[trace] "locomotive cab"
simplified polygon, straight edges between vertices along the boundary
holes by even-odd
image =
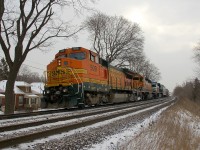
[[[56,103],[63,106],[57,106],[60,107],[66,107],[81,106],[85,105],[87,96],[87,103],[94,104],[98,103],[96,99],[92,99],[95,91],[100,91],[104,92],[109,89],[106,86],[107,82],[107,68],[99,63],[99,58],[97,54],[91,51],[81,47],[70,48],[61,50],[55,55],[55,59],[47,66],[46,78],[44,94],[44,102],[49,105],[52,104],[52,107],[55,107]],[[45,105],[44,107],[50,107]]]

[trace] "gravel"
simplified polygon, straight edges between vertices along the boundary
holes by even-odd
[[[133,126],[138,123],[140,123],[145,120],[144,119],[149,117],[153,114],[159,110],[164,106],[160,106],[153,109],[125,118],[112,122],[103,126],[99,126],[90,128],[89,130],[85,130],[80,132],[76,132],[73,134],[64,137],[60,139],[55,139],[48,141],[44,143],[39,143],[31,146],[30,145],[28,149],[41,150],[41,149],[50,150],[77,150],[87,149],[91,148],[93,144],[96,144],[101,142],[105,140],[110,136],[121,132]]]

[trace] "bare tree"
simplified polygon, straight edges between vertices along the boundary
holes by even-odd
[[[173,94],[174,96],[178,96],[180,98],[188,98],[188,99],[193,101],[199,104],[200,104],[200,80],[199,82],[198,78],[196,78],[193,80],[185,82],[182,86],[178,86],[174,89]]]
[[[194,58],[199,65],[200,63],[200,42],[195,46],[194,51]]]
[[[129,61],[128,59],[129,65],[129,67],[130,69],[135,71],[139,73],[143,73],[142,72],[144,68],[143,69],[143,65],[146,60],[146,58],[143,52],[144,51],[136,51],[136,53],[133,53],[133,54],[129,56]]]
[[[32,72],[29,68],[28,66],[24,65],[22,65],[18,73],[16,80],[20,81],[24,81],[28,83],[37,82],[42,82],[44,81],[44,77],[42,76],[37,72]]]
[[[177,97],[182,97],[183,91],[183,87],[179,85],[178,85],[174,88],[173,92],[173,96],[177,96],[175,97],[179,96]]]
[[[158,68],[147,59],[144,54],[140,52],[140,54],[138,51],[137,55],[130,55],[130,61],[129,59],[130,69],[143,75],[147,78],[153,81],[159,81],[161,77],[161,75]]]
[[[198,102],[200,102],[200,82],[198,78],[195,78],[193,82],[193,86],[192,89],[193,87],[192,94],[192,100]]]
[[[195,61],[197,64],[196,73],[197,71],[197,76],[200,77],[200,42],[198,43],[197,44],[194,48],[194,57],[193,57]]]
[[[85,21],[85,24],[90,34],[91,40],[92,41],[94,50],[102,57],[106,59],[109,63],[113,63],[115,61],[114,65],[119,66],[124,66],[129,64],[126,64],[130,58],[129,56],[136,51],[142,51],[143,49],[143,43],[144,39],[142,33],[142,32],[138,24],[133,23],[122,17],[113,16],[108,16],[104,14],[100,13],[96,13]]]
[[[151,62],[147,60],[145,61],[141,64],[140,64],[142,67],[142,69],[140,73],[142,73],[144,76],[153,81],[159,81],[161,77],[159,70],[154,64],[150,63]]]
[[[50,39],[55,38],[61,37],[68,38],[73,36],[81,29],[72,30],[69,26],[67,22],[65,24],[61,19],[54,20],[56,19],[55,14],[58,10],[58,7],[67,6],[75,8],[77,10],[81,10],[77,8],[86,8],[86,5],[80,0],[19,0],[14,2],[11,0],[0,0],[0,44],[5,56],[10,71],[8,76],[8,80],[6,85],[5,98],[5,114],[9,114],[14,113],[14,97],[13,93],[14,83],[18,73],[20,67],[24,61],[28,53],[33,50],[37,48],[44,48],[52,44]],[[12,52],[14,54],[14,58],[10,57]]]
[[[146,77],[152,80],[158,81],[160,78],[160,73],[157,67],[148,61],[145,56],[143,50],[144,39],[140,28],[138,24],[132,23],[126,19],[122,17],[113,16],[108,16],[104,14],[100,13],[95,13],[84,22],[90,34],[90,38],[93,44],[93,49],[102,57],[117,67],[125,67],[135,71],[142,74]]]

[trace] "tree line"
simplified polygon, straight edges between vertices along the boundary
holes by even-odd
[[[184,98],[186,98],[195,102],[199,104],[200,104],[200,80],[197,78],[193,79],[195,80],[184,82],[186,83],[182,83],[184,84],[180,86],[180,85],[175,87],[173,94],[176,96],[177,96],[181,99],[184,100]]]
[[[200,42],[194,47],[193,51],[194,55],[193,54],[193,59],[196,63],[197,65],[196,72],[196,76],[198,76],[194,79],[190,81],[187,81],[181,85],[176,86],[173,92],[173,95],[176,96],[177,96],[182,99],[187,98],[190,100],[191,100],[199,104],[200,104],[200,80],[197,78],[200,78]]]

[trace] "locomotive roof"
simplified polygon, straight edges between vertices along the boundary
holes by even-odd
[[[132,76],[137,75],[139,75],[141,77],[143,76],[138,73],[129,69],[125,68],[124,68],[122,69],[125,74],[128,74]]]
[[[123,72],[124,71],[120,68],[113,66],[112,65],[108,63],[108,67],[111,68],[113,68],[119,71]]]

